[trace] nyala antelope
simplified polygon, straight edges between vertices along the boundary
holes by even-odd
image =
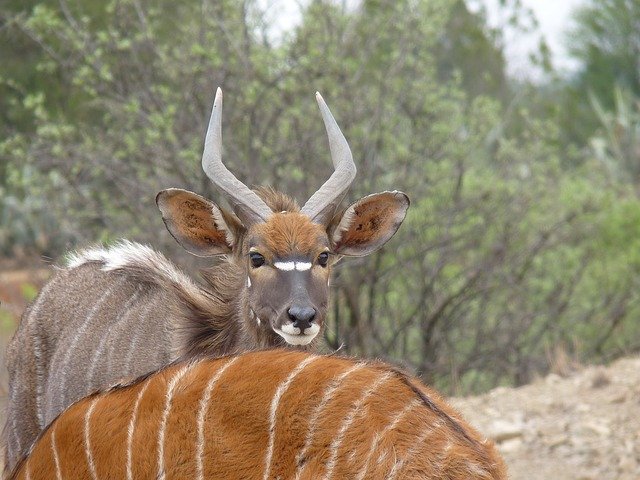
[[[6,468],[11,468],[36,438],[37,434],[67,406],[94,390],[107,387],[124,378],[134,378],[181,358],[205,353],[219,355],[278,346],[312,349],[320,336],[327,311],[332,264],[340,257],[368,255],[390,239],[402,222],[410,202],[402,192],[384,192],[366,196],[339,213],[337,209],[357,172],[346,140],[320,94],[316,95],[328,137],[335,172],[301,209],[292,198],[269,189],[250,190],[222,164],[221,118],[222,94],[218,88],[205,141],[202,165],[208,177],[229,198],[230,211],[192,192],[173,188],[158,193],[157,203],[168,230],[186,250],[200,256],[223,256],[223,262],[205,272],[206,287],[199,285],[159,253],[146,246],[125,242],[108,249],[91,249],[74,255],[66,266],[56,272],[27,311],[6,353],[9,372],[8,414],[5,428]]]
[[[504,463],[490,441],[484,439],[433,391],[407,375],[387,365],[296,351],[271,350],[213,359],[209,358],[175,364],[132,383],[92,395],[72,405],[50,424],[10,477],[14,480],[60,479],[73,480],[120,478],[124,479],[285,479],[289,480],[372,479],[404,480],[431,479],[507,479]]]

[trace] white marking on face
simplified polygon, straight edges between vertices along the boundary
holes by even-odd
[[[211,395],[214,388],[222,375],[239,357],[234,357],[218,370],[214,376],[209,381],[200,400],[197,421],[198,431],[196,463],[197,477],[198,480],[204,480],[204,470],[203,459],[205,448],[205,423],[206,415],[209,405]]]
[[[293,271],[295,268],[295,262],[291,261],[287,261],[289,262],[274,262],[274,267],[280,270],[285,271]]]
[[[311,269],[313,263],[309,262],[288,261],[286,262],[274,262],[274,267],[280,270],[285,271],[294,271],[292,270],[301,271],[306,271]]]
[[[270,471],[275,439],[275,429],[276,417],[278,405],[283,395],[289,387],[297,375],[309,364],[321,357],[309,356],[298,365],[278,387],[271,402],[270,415],[269,442],[267,452],[265,458],[265,463],[264,480],[268,480],[270,475]]]
[[[299,327],[295,327],[293,323],[289,323],[281,326],[281,331],[289,335],[299,335],[301,332]]]
[[[247,277],[247,288],[251,288],[251,282],[250,277]]]
[[[320,326],[314,322],[309,328],[305,329],[306,334],[300,334],[300,329],[290,324],[282,326],[282,329],[274,328],[274,331],[283,338],[284,338],[287,343],[291,345],[307,345],[316,337],[320,330]]]

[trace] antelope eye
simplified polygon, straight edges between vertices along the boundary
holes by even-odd
[[[327,252],[322,252],[318,257],[318,264],[323,267],[326,267],[328,264],[329,257],[329,253]]]
[[[250,256],[251,264],[253,268],[257,268],[265,264],[265,258],[260,254],[256,252],[252,252],[249,256]]]

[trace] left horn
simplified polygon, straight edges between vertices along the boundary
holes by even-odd
[[[331,156],[334,167],[334,172],[328,180],[309,199],[300,211],[307,215],[316,223],[327,224],[356,176],[356,167],[348,144],[332,114],[320,94],[316,91],[316,97],[328,137]]]
[[[261,198],[233,175],[222,163],[222,141],[221,137],[222,95],[222,90],[218,87],[205,140],[205,144],[202,159],[202,167],[209,179],[225,193],[230,200],[234,211],[246,226],[266,221],[273,212]]]

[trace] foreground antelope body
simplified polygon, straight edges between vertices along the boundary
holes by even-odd
[[[67,409],[44,431],[27,458],[20,463],[11,479],[88,479],[120,478],[125,479],[292,479],[506,479],[505,467],[493,446],[463,421],[437,394],[414,379],[383,364],[358,362],[336,357],[317,356],[303,352],[275,350],[176,364],[133,383],[85,398]]]
[[[221,120],[222,96],[218,89],[206,137],[202,163],[207,176],[228,196],[233,211],[228,211],[194,193],[177,189],[162,190],[156,199],[166,226],[179,243],[192,253],[203,256],[224,255],[224,261],[206,273],[207,287],[198,285],[160,254],[142,245],[124,242],[110,249],[93,249],[74,255],[68,266],[55,274],[26,313],[6,353],[9,372],[8,414],[5,432],[7,446],[5,467],[10,469],[36,438],[37,434],[68,405],[95,390],[157,369],[180,357],[209,353],[218,355],[277,346],[312,347],[322,329],[328,303],[331,267],[338,257],[367,255],[382,245],[398,230],[408,207],[408,199],[402,192],[384,192],[364,197],[340,213],[335,213],[355,175],[355,167],[347,142],[322,98],[316,95],[329,139],[335,172],[302,208],[286,195],[267,189],[252,191],[233,176],[222,163]]]

